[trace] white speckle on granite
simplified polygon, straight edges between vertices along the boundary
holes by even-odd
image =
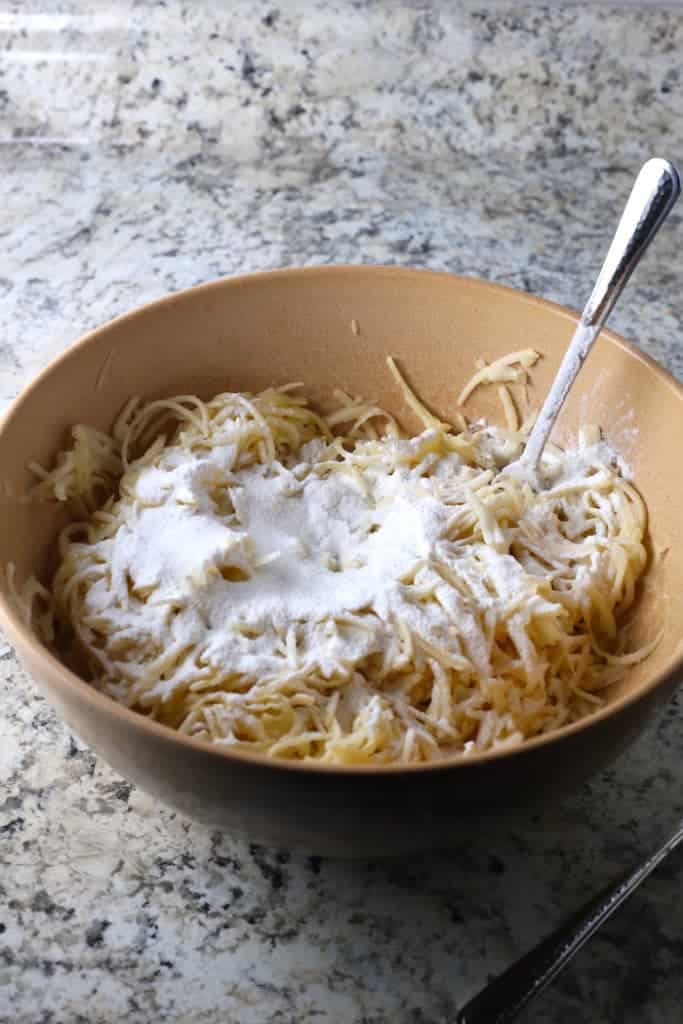
[[[10,734],[3,731],[2,742],[0,746],[0,779],[6,779],[15,774],[19,768],[22,758],[22,748],[19,740],[15,738]]]
[[[680,55],[683,50],[683,11],[675,6],[537,5],[351,0],[241,1],[222,6],[207,0],[64,0],[0,0],[0,163],[3,203],[0,221],[0,409],[54,355],[86,330],[149,299],[217,276],[293,264],[376,262],[444,268],[505,282],[579,308],[585,301],[638,167],[648,156],[683,153]],[[260,848],[181,819],[129,785],[68,734],[0,638],[0,1019],[19,1024],[224,1024],[447,1024],[470,995],[593,893],[645,854],[683,813],[681,710],[675,699],[662,718],[614,767],[552,811],[478,824],[450,853],[385,863],[338,864]],[[681,865],[673,858],[636,894],[528,1014],[538,1024],[678,1024],[683,999]],[[675,212],[625,292],[611,323],[679,375],[683,375],[681,214]]]

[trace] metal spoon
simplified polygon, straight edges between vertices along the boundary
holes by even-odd
[[[508,1024],[516,1019],[532,998],[544,990],[555,978],[584,944],[631,895],[659,864],[683,842],[683,824],[679,824],[677,830],[650,856],[617,883],[610,885],[565,924],[544,940],[491,982],[461,1010],[456,1019],[456,1024]]]
[[[680,177],[675,167],[666,160],[655,158],[646,162],[638,175],[597,280],[551,388],[527,442],[524,452],[515,465],[527,472],[534,471],[563,404],[592,346],[624,287],[648,246],[671,210],[680,192]]]

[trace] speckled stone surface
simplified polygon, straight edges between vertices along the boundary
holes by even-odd
[[[683,132],[680,56],[683,51],[683,9],[616,10],[592,3],[550,8],[428,2],[178,2],[0,0],[0,400],[3,407],[38,369],[83,331],[150,298],[221,275],[285,265],[359,261],[440,267],[499,280],[577,306],[586,296],[637,167],[652,152],[682,156]],[[591,894],[645,853],[683,813],[681,711],[675,699],[662,719],[618,764],[550,814],[521,816],[479,828],[449,853],[407,861],[341,865],[255,847],[175,817],[114,774],[60,724],[2,644],[0,660],[0,1020],[17,1024],[176,1024],[450,1024],[461,1003]],[[543,1024],[676,1024],[681,1020],[683,935],[682,866],[675,859],[660,870],[525,1016]],[[612,324],[683,376],[681,214],[659,238],[620,305]]]

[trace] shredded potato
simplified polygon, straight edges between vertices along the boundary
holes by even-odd
[[[502,384],[521,381],[525,378],[525,371],[534,365],[540,355],[533,350],[529,349],[507,354],[490,364],[482,366],[471,378],[462,390],[458,398],[458,405],[464,405],[475,389],[482,384]]]
[[[544,458],[545,487],[537,491],[500,469],[520,454],[534,417],[522,423],[508,384],[523,381],[539,354],[526,349],[480,367],[459,395],[461,404],[482,384],[499,387],[506,428],[470,427],[459,414],[457,432],[426,409],[405,382],[393,358],[387,364],[408,405],[426,426],[423,435],[401,442],[397,421],[373,403],[337,391],[338,409],[324,418],[311,409],[294,385],[253,394],[220,394],[207,403],[191,395],[147,403],[130,400],[110,436],[83,426],[73,428],[73,445],[49,472],[35,466],[39,494],[69,502],[81,515],[63,531],[59,544],[60,565],[49,589],[31,579],[18,589],[8,568],[8,586],[23,614],[64,657],[111,697],[189,736],[284,758],[347,764],[414,762],[512,746],[584,716],[602,702],[601,691],[651,650],[627,651],[617,625],[634,600],[636,583],[645,569],[646,511],[638,492],[598,455],[599,438],[592,435],[578,472],[562,473],[563,454],[550,446]],[[363,495],[371,494],[372,474],[400,474],[449,508],[443,541],[409,567],[400,580],[400,599],[383,618],[372,608],[349,609],[322,622],[251,623],[236,625],[235,643],[248,645],[272,631],[276,667],[263,674],[233,671],[211,656],[206,642],[170,642],[171,632],[147,632],[136,623],[152,605],[155,590],[131,585],[122,598],[116,594],[108,552],[124,522],[133,522],[140,499],[135,487],[143,469],[164,465],[164,458],[208,453],[226,445],[235,447],[234,471],[260,465],[319,475],[346,474]],[[336,650],[357,650],[357,656],[331,657],[325,665],[307,660],[306,645],[319,627]],[[234,480],[229,474],[212,492],[218,518],[235,521]],[[275,550],[255,560],[251,569],[277,564],[282,552]],[[301,470],[302,449],[313,442],[320,454]],[[501,558],[517,584],[509,587],[497,570]],[[116,602],[126,610],[128,629],[117,627]],[[211,572],[197,572],[196,588],[209,586]],[[455,477],[438,467],[458,466]]]

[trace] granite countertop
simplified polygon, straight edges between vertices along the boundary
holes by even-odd
[[[0,161],[3,201],[0,219],[0,401],[4,406],[39,368],[84,330],[144,301],[215,276],[284,265],[365,261],[436,267],[493,278],[575,306],[586,296],[638,164],[652,153],[682,155],[680,59],[683,47],[683,11],[615,9],[587,3],[551,8],[438,2],[324,0],[232,3],[124,0],[0,0]],[[450,1024],[460,1003],[597,889],[645,853],[683,813],[680,758],[683,726],[677,700],[627,755],[582,791],[546,815],[519,815],[469,831],[450,853],[390,862],[342,864],[260,848],[177,817],[120,778],[69,733],[28,681],[5,642],[0,644],[0,1020],[21,1024],[147,1024],[151,1021],[253,1024]],[[651,879],[525,1018],[548,1024],[677,1024],[683,999],[681,865],[674,858]],[[614,326],[683,377],[681,215],[677,214],[641,267],[613,319]]]

